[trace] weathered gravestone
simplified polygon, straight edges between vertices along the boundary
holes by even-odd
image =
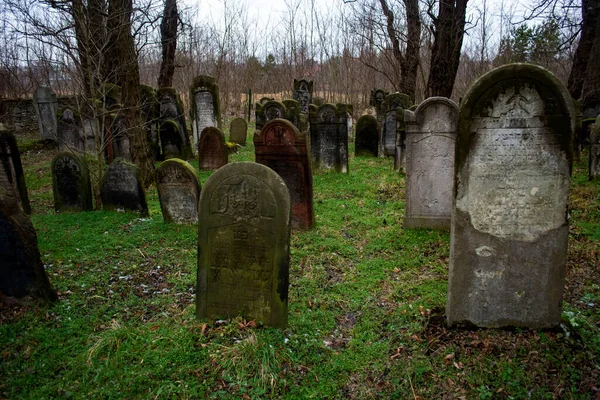
[[[80,129],[79,124],[81,118],[77,118],[73,110],[69,108],[61,110],[58,122],[57,136],[58,148],[60,152],[68,151],[75,152],[73,151],[81,152],[84,148],[84,144],[80,134]]]
[[[230,134],[229,141],[244,146],[246,145],[247,133],[248,126],[246,120],[242,118],[236,118],[231,121],[230,128]]]
[[[366,114],[360,117],[357,122],[356,127],[355,150],[355,156],[370,156],[377,157],[379,149],[379,138],[378,123],[375,116]]]
[[[159,105],[159,129],[164,121],[172,121],[178,125],[178,130],[172,130],[178,132],[181,138],[182,150],[182,154],[180,158],[188,158],[187,154],[195,151],[191,143],[186,125],[185,116],[183,108],[183,104],[175,89],[171,88],[162,88],[157,90]],[[161,147],[164,147],[164,145],[161,140]]]
[[[395,156],[397,160],[398,146],[404,146],[404,110],[410,106],[410,99],[407,95],[399,93],[394,93],[387,96],[382,105],[384,116],[381,129],[380,150],[380,155],[385,156]],[[395,169],[397,169],[395,164]]]
[[[122,158],[116,158],[109,166],[104,174],[101,186],[101,197],[104,210],[127,210],[137,212],[144,216],[148,216],[148,208],[141,174],[137,166]]]
[[[122,101],[122,88],[117,84],[107,83],[101,86],[100,91],[103,97],[104,108],[103,112],[105,149],[105,159],[109,164],[115,159],[121,157],[131,161],[130,147],[129,138],[127,134],[127,122],[123,108]],[[79,126],[77,119],[75,125]]]
[[[371,91],[369,105],[373,107],[376,111],[375,115],[377,119],[379,124],[380,130],[383,129],[383,126],[385,114],[384,104],[385,98],[389,93],[381,89],[372,89]],[[381,130],[380,135],[381,137]]]
[[[48,140],[57,141],[57,117],[58,103],[57,96],[50,87],[44,86],[39,86],[34,94],[34,105],[39,127],[41,140]]]
[[[567,208],[570,181],[571,135],[573,128],[573,105],[569,93],[553,75],[543,68],[526,64],[510,64],[491,71],[474,83],[461,103],[456,150],[455,198],[452,219],[449,282],[446,312],[448,325],[472,324],[482,327],[497,327],[512,326],[534,328],[553,327],[560,323],[568,235]]]
[[[325,104],[317,109],[316,111],[311,113],[310,146],[313,165],[316,169],[327,170],[333,170],[344,173],[348,173],[348,140],[347,117],[347,108],[345,104]]]
[[[304,79],[298,80],[294,78],[294,90],[293,99],[297,101],[300,107],[300,113],[307,114],[309,113],[309,106],[312,102],[313,81],[308,81]]]
[[[199,168],[203,170],[215,170],[220,168],[228,163],[228,151],[225,140],[224,134],[217,127],[207,127],[201,132],[200,139],[198,143],[198,150]]]
[[[196,146],[204,129],[208,127],[221,127],[220,103],[218,85],[213,77],[201,75],[195,78],[190,87],[191,115],[192,113],[194,146]]]
[[[404,228],[434,228],[449,229],[452,209],[454,173],[454,162],[456,135],[458,119],[458,106],[451,100],[441,97],[432,97],[422,102],[414,112],[408,110],[404,110],[404,120],[406,127],[406,210],[404,222]]]
[[[159,199],[163,216],[164,222],[173,222],[179,224],[193,224],[198,222],[198,200],[201,188],[195,169],[189,163],[176,158],[162,162],[157,170],[156,175],[156,180]]]
[[[281,119],[275,119],[267,123],[261,131],[256,131],[254,139],[256,162],[268,166],[281,176],[289,189],[292,203],[292,226],[296,229],[311,229],[314,225],[312,176],[310,164],[308,157],[306,142],[306,136],[300,132],[291,122]]]
[[[589,163],[589,180],[594,180],[600,178],[600,122],[596,122],[591,129],[590,140]],[[598,118],[597,121],[600,121]]]
[[[48,279],[43,266],[38,248],[36,231],[28,216],[23,211],[19,203],[18,195],[10,188],[0,184],[0,294],[11,297],[21,297],[29,295],[49,301],[57,300],[57,296]]]
[[[52,161],[52,176],[54,203],[56,211],[90,211],[93,209],[92,200],[92,196],[89,171],[84,159],[67,152],[57,154]]]
[[[196,299],[196,314],[198,318],[217,317],[225,318],[240,315],[247,319],[255,320],[264,324],[283,329],[287,326],[287,312],[289,277],[290,195],[284,181],[272,170],[260,164],[241,162],[227,165],[216,172],[208,179],[201,193],[198,209],[201,222],[198,231],[198,265]]]
[[[18,203],[22,208],[26,214],[31,214],[31,209],[27,191],[26,183],[23,171],[20,155],[14,135],[0,123],[0,187],[4,187],[14,192]]]
[[[285,107],[282,103],[272,100],[263,104],[261,103],[256,103],[255,108],[256,130],[261,130],[264,125],[269,121],[277,118],[286,119],[286,111]]]
[[[159,135],[160,131],[159,123],[160,107],[156,90],[150,86],[144,85],[140,85],[139,88],[140,92],[141,110],[144,121],[144,126],[151,156],[154,161],[161,159],[160,148],[160,139]]]
[[[174,120],[169,119],[161,121],[159,131],[160,139],[162,150],[162,159],[178,158],[187,160],[193,157],[193,155],[188,143],[185,142],[187,138],[181,133],[179,124]]]

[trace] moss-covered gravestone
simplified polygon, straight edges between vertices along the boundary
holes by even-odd
[[[230,134],[229,141],[235,143],[245,146],[246,145],[248,124],[245,119],[241,118],[235,118],[230,125]]]
[[[422,102],[414,112],[408,110],[404,110],[404,120],[406,128],[406,211],[404,221],[404,228],[427,228],[450,229],[450,221],[452,208],[454,172],[454,155],[458,118],[458,106],[451,100],[441,97],[432,97]]]
[[[194,148],[191,143],[187,128],[183,106],[181,99],[177,92],[174,88],[162,88],[157,91],[159,106],[159,130],[164,121],[173,121],[178,127],[178,129],[171,129],[179,134],[181,143],[181,156],[178,158],[188,158],[187,153],[191,154]],[[161,147],[164,148],[165,144],[161,142]]]
[[[199,168],[202,170],[215,170],[227,164],[228,162],[228,150],[226,144],[224,135],[221,130],[215,127],[207,127],[201,132],[200,139],[198,143],[198,150]]]
[[[600,179],[600,122],[596,122],[591,129],[590,140],[589,163],[589,179],[592,180]],[[597,117],[596,121],[600,121]]]
[[[556,77],[543,68],[526,64],[510,64],[491,71],[472,84],[460,107],[455,163],[456,168],[452,222],[448,294],[446,312],[448,325],[471,324],[482,327],[503,327],[512,326],[534,328],[554,327],[560,323],[562,295],[564,286],[568,233],[567,219],[571,156],[571,136],[574,126],[572,101],[568,92]]]
[[[240,315],[244,318],[282,329],[287,326],[287,312],[289,277],[290,195],[284,181],[272,170],[257,163],[242,162],[227,165],[217,171],[208,179],[201,193],[198,209],[201,222],[198,231],[198,265],[196,299],[196,314],[198,318],[226,318]]]
[[[41,140],[49,140],[56,141],[57,133],[57,114],[58,104],[57,97],[51,87],[41,86],[37,88],[34,94],[34,105],[39,127]]]
[[[198,212],[197,208],[200,191],[200,185],[196,171],[190,164],[177,158],[173,158],[162,163],[156,171],[156,181],[159,199],[163,216],[165,222],[173,222],[179,224],[193,224],[198,222]]]
[[[379,149],[379,138],[378,123],[375,116],[367,114],[360,117],[357,122],[356,126],[355,149],[355,156],[368,156],[377,157]]]
[[[326,170],[333,170],[337,172],[348,173],[348,145],[347,108],[345,104],[325,104],[310,114],[311,125],[310,134],[310,145],[312,160],[312,164],[315,169]]]
[[[185,142],[185,135],[182,135],[180,131],[180,125],[174,120],[164,120],[161,121],[159,130],[160,140],[162,147],[162,156],[164,159],[177,158],[187,160],[193,157],[192,151],[188,143]]]
[[[0,185],[0,294],[11,297],[21,297],[29,295],[49,301],[57,300],[57,296],[48,279],[43,266],[38,248],[36,231],[28,216],[24,213],[19,203],[18,195],[10,188]]]
[[[256,131],[254,139],[256,162],[268,166],[281,176],[289,189],[292,203],[292,225],[294,229],[310,229],[314,227],[313,197],[313,191],[311,167],[307,150],[306,135],[302,134],[291,122],[281,119],[274,119],[266,124],[261,131]]]
[[[54,158],[52,162],[52,177],[54,201],[56,211],[90,211],[93,209],[92,200],[92,196],[89,171],[84,159],[71,153],[59,153]]]
[[[0,124],[0,186],[13,190],[17,197],[17,201],[26,214],[31,214],[31,209],[25,179],[20,156],[15,137],[3,124]]]
[[[208,127],[216,127],[221,128],[221,119],[219,93],[215,78],[208,76],[202,75],[195,78],[190,87],[190,92],[191,110],[193,127],[194,147],[198,144],[201,135],[204,129]]]
[[[116,158],[109,166],[104,174],[101,187],[101,197],[104,210],[125,210],[137,212],[144,216],[148,216],[148,208],[141,174],[137,166],[121,158]]]

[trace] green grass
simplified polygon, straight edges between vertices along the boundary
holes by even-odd
[[[447,330],[444,320],[450,235],[445,232],[403,229],[405,177],[393,172],[392,159],[350,158],[350,174],[314,173],[314,203],[317,225],[313,231],[292,233],[289,308],[289,327],[283,331],[259,326],[239,318],[227,321],[196,320],[194,302],[197,254],[196,227],[163,223],[155,187],[148,189],[149,219],[127,213],[91,212],[75,214],[54,214],[49,167],[53,151],[36,149],[22,154],[41,254],[51,282],[60,293],[60,301],[51,308],[30,303],[0,308],[0,399],[86,398],[111,399],[266,398],[315,399],[418,398],[593,398],[598,395],[600,342],[600,206],[599,183],[587,181],[584,162],[574,165],[570,206],[571,230],[562,328],[550,331],[498,330]],[[230,162],[254,160],[251,136],[247,146],[230,157]],[[203,184],[212,172],[201,171],[198,176]]]

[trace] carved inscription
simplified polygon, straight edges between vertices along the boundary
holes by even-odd
[[[82,172],[80,167],[70,156],[58,157],[55,163],[55,168],[54,173],[56,176],[57,189],[60,194],[65,205],[70,206],[79,206],[84,207],[81,195],[81,189]]]

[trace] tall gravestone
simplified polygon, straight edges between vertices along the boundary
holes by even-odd
[[[289,277],[290,217],[290,195],[285,183],[274,171],[262,165],[248,162],[228,164],[216,172],[208,179],[201,193],[198,209],[201,222],[198,231],[198,265],[196,299],[196,318],[220,317],[225,318],[241,315],[245,318],[258,321],[266,325],[284,329],[287,325],[287,312]]]
[[[59,113],[60,117],[58,121],[57,137],[58,147],[59,151],[63,152],[67,151],[74,152],[82,152],[84,149],[84,144],[80,132],[80,119],[71,108],[65,108]]]
[[[90,211],[93,209],[92,200],[92,195],[89,171],[84,159],[67,152],[56,154],[52,162],[52,176],[54,203],[56,211]]]
[[[156,184],[164,222],[173,222],[179,224],[193,224],[198,222],[198,200],[201,188],[195,169],[189,163],[176,158],[162,162],[156,172]]]
[[[56,141],[57,137],[57,119],[58,103],[57,96],[51,88],[46,86],[39,86],[34,94],[34,105],[39,127],[41,140],[49,140]]]
[[[135,165],[122,158],[116,158],[109,166],[104,174],[101,186],[101,197],[104,210],[125,210],[137,212],[144,216],[148,216],[148,208],[145,195],[144,186],[139,168]]]
[[[309,106],[312,102],[313,81],[309,81],[304,79],[299,79],[301,80],[294,79],[294,92],[293,99],[298,101],[300,108],[300,112],[304,114],[309,114]]]
[[[201,132],[200,139],[198,143],[198,152],[199,168],[202,170],[215,170],[220,168],[228,163],[228,151],[225,140],[224,134],[217,127],[207,127]]]
[[[231,121],[230,128],[230,132],[229,141],[244,146],[246,145],[248,124],[245,119],[241,118],[236,118]]]
[[[381,140],[381,129],[383,129],[383,125],[384,121],[385,113],[383,102],[385,101],[385,97],[390,93],[381,89],[372,89],[370,96],[369,105],[377,111],[375,115],[378,121],[380,130],[379,134]]]
[[[511,64],[490,71],[474,83],[463,100],[460,107],[455,163],[456,170],[452,222],[448,295],[446,309],[447,321],[450,326],[468,324],[484,327],[499,327],[512,326],[534,328],[553,327],[560,323],[562,295],[564,286],[568,233],[567,211],[570,181],[571,135],[574,127],[572,99],[566,89],[551,73],[541,67],[525,64]]]
[[[131,161],[130,147],[129,138],[127,134],[127,123],[122,103],[122,88],[118,85],[110,83],[105,83],[100,87],[100,91],[103,101],[103,112],[102,119],[104,123],[103,127],[104,133],[104,149],[106,162],[110,163],[117,158],[124,158]],[[79,121],[76,121],[76,125],[79,126]]]
[[[368,156],[377,157],[379,149],[379,138],[378,123],[375,116],[367,114],[360,117],[357,122],[356,127],[355,150],[355,156]]]
[[[160,140],[159,136],[160,132],[159,122],[160,106],[157,93],[155,89],[146,85],[140,85],[139,88],[140,92],[141,110],[144,121],[144,126],[152,160],[158,160],[161,158],[160,149]]]
[[[218,86],[215,79],[210,76],[201,75],[195,78],[192,83],[190,89],[191,115],[192,113],[194,146],[196,146],[204,129],[208,127],[216,127],[221,128],[221,119],[219,93]]]
[[[403,140],[404,126],[403,120],[404,118],[404,110],[410,106],[410,99],[407,95],[399,93],[394,93],[387,96],[381,106],[383,118],[381,130],[380,149],[380,155],[385,156],[396,156],[398,143],[398,136],[401,136]]]
[[[441,97],[432,97],[421,103],[415,111],[404,110],[404,120],[406,127],[406,209],[404,221],[404,228],[427,228],[450,229],[450,223],[452,208],[453,192],[455,147],[458,118],[458,106],[451,100]]]
[[[600,178],[600,122],[596,122],[591,129],[590,140],[589,163],[589,180],[595,180]],[[597,121],[600,121],[598,118]]]
[[[313,166],[317,169],[326,170],[333,170],[337,172],[348,173],[348,140],[347,117],[347,109],[346,105],[342,104],[335,105],[331,104],[325,104],[317,109],[316,111],[311,113],[310,146]]]
[[[6,129],[4,125],[0,123],[0,186],[9,189],[15,193],[16,201],[26,214],[31,214],[31,209],[23,169],[20,156],[15,137],[10,130]]]
[[[161,148],[164,148],[165,144],[169,147],[169,143],[179,142],[181,143],[181,152],[178,158],[187,159],[192,157],[193,148],[191,143],[186,124],[185,116],[182,102],[176,90],[172,88],[162,88],[157,91],[159,104],[159,130],[165,121],[171,121],[178,125],[177,129],[172,129],[168,127],[167,135],[177,131],[181,139],[175,139],[170,136],[168,136],[168,143],[162,143],[162,136],[163,132],[158,133],[161,139]],[[162,154],[162,159],[164,159],[164,154]]]
[[[311,229],[314,225],[312,173],[307,151],[306,136],[300,132],[291,122],[281,119],[274,119],[266,124],[262,130],[255,132],[254,139],[256,162],[268,166],[281,176],[289,189],[292,203],[292,226],[296,229]]]
[[[3,295],[11,297],[21,297],[29,295],[48,301],[57,301],[57,296],[48,279],[39,252],[36,231],[28,216],[21,209],[18,195],[9,187],[0,184],[0,291]]]

